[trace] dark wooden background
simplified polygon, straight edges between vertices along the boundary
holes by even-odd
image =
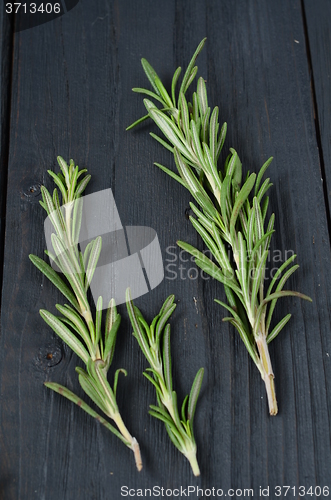
[[[81,0],[75,8],[57,20],[14,34],[16,20],[0,10],[0,100],[1,276],[2,280],[0,370],[0,498],[6,500],[88,500],[121,499],[120,487],[147,488],[156,485],[171,488],[196,484],[203,488],[253,488],[257,498],[259,486],[271,486],[270,497],[275,499],[274,486],[331,486],[331,450],[330,433],[331,393],[330,262],[331,142],[330,138],[331,80],[331,2],[326,0],[248,0],[222,1]],[[149,404],[155,402],[154,390],[141,374],[146,365],[129,326],[125,309],[113,366],[126,368],[129,376],[119,381],[119,405],[126,423],[140,443],[144,465],[143,472],[137,473],[131,454],[118,439],[74,405],[42,386],[45,379],[60,382],[81,394],[74,369],[78,361],[44,323],[38,313],[40,308],[54,309],[55,301],[63,302],[59,294],[29,262],[28,253],[44,255],[43,211],[39,205],[41,183],[51,186],[46,170],[56,168],[56,155],[72,158],[93,175],[88,193],[112,187],[123,225],[146,225],[156,229],[166,264],[171,257],[165,250],[179,238],[202,246],[185,214],[190,198],[185,190],[152,165],[154,160],[172,166],[172,156],[150,138],[151,123],[129,133],[124,128],[145,112],[141,99],[130,88],[147,84],[139,60],[146,56],[168,85],[175,67],[186,65],[202,37],[209,37],[198,62],[200,75],[205,76],[211,105],[219,105],[221,120],[229,123],[225,150],[233,146],[240,154],[245,169],[256,171],[271,154],[275,158],[268,172],[272,179],[271,205],[276,214],[275,251],[295,250],[300,267],[287,286],[311,295],[313,304],[289,298],[278,304],[276,319],[291,311],[293,318],[271,347],[280,410],[278,416],[269,418],[263,383],[234,328],[221,322],[224,312],[212,299],[224,297],[221,284],[187,277],[192,263],[182,262],[184,279],[167,280],[136,302],[150,320],[168,294],[174,293],[179,303],[172,321],[174,380],[180,400],[188,391],[198,367],[205,366],[205,377],[195,420],[201,478],[194,479],[187,461],[171,444],[162,423],[147,415]]]

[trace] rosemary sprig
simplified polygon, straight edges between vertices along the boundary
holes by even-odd
[[[107,380],[107,374],[112,362],[118,329],[122,318],[117,312],[113,298],[108,305],[104,330],[102,335],[102,316],[103,302],[101,297],[97,300],[95,321],[92,314],[88,299],[87,292],[96,268],[102,245],[101,236],[87,244],[84,254],[77,247],[82,215],[83,201],[81,197],[91,177],[86,174],[79,182],[79,178],[88,170],[80,170],[71,159],[69,167],[62,157],[57,157],[62,173],[48,172],[61,192],[64,206],[60,206],[57,188],[54,188],[53,197],[43,185],[41,189],[43,201],[39,202],[49,216],[55,231],[52,235],[52,245],[55,253],[45,252],[58,267],[66,279],[67,283],[46,262],[34,255],[29,256],[32,262],[61,292],[71,305],[55,305],[61,316],[56,316],[45,310],[40,310],[41,317],[65,343],[79,356],[86,366],[86,370],[76,366],[80,385],[84,391],[100,409],[106,415],[115,422],[117,429],[98,414],[76,395],[61,385],[53,382],[45,382],[46,386],[59,393],[76,404],[103,424],[133,451],[138,470],[142,469],[142,464],[138,442],[128,431],[121,417],[116,400],[116,392],[119,373],[127,374],[124,369],[118,369],[115,373],[113,388]]]
[[[127,307],[133,329],[133,335],[137,340],[141,349],[150,365],[144,372],[145,377],[155,386],[158,405],[150,405],[150,414],[164,422],[169,436],[172,442],[189,461],[195,476],[200,476],[200,471],[196,456],[197,448],[193,431],[193,423],[196,406],[203,378],[204,369],[200,368],[195,377],[190,393],[185,398],[181,408],[181,418],[178,411],[177,394],[173,389],[171,365],[170,334],[170,325],[166,323],[177,306],[174,302],[174,295],[170,295],[165,301],[158,315],[153,320],[149,326],[139,309],[133,305],[130,292],[128,288],[126,295]]]
[[[147,112],[143,119],[150,117],[157,125],[168,141],[152,133],[152,137],[173,153],[179,175],[162,165],[156,165],[189,190],[199,207],[190,202],[195,217],[190,217],[192,224],[210,251],[214,260],[210,259],[189,244],[178,241],[179,246],[194,256],[196,264],[205,272],[224,284],[228,304],[215,300],[230,312],[231,316],[222,320],[231,322],[235,326],[265,383],[271,416],[278,412],[274,383],[274,376],[267,345],[279,334],[292,315],[287,315],[270,331],[270,325],[277,300],[281,297],[292,295],[311,301],[307,296],[296,292],[283,290],[285,283],[298,266],[289,267],[295,256],[288,259],[279,269],[265,292],[266,261],[274,228],[274,213],[266,223],[269,199],[266,194],[271,185],[269,177],[262,183],[263,176],[271,161],[272,157],[263,165],[258,174],[248,172],[242,186],[242,165],[236,151],[231,147],[223,169],[219,170],[217,164],[225,139],[227,127],[226,123],[220,128],[218,117],[219,111],[217,106],[212,110],[208,103],[205,81],[200,77],[197,84],[197,91],[193,93],[191,102],[187,101],[185,95],[197,72],[196,59],[207,39],[203,39],[197,48],[186,70],[176,100],[175,91],[181,68],[177,68],[173,76],[170,96],[152,67],[144,58],[142,65],[154,91],[134,87],[133,91],[148,95],[162,105],[160,110],[150,99],[143,99]],[[232,258],[227,251],[228,246],[231,250]],[[127,129],[138,124],[139,120]]]

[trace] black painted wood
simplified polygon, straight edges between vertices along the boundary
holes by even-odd
[[[7,173],[9,142],[9,128],[10,106],[11,80],[12,37],[12,17],[5,14],[4,5],[1,5],[0,10],[0,99],[0,200],[0,283],[2,283],[3,260],[5,223],[6,192],[7,184]]]
[[[330,95],[331,63],[330,51],[331,37],[330,31],[331,15],[331,6],[329,2],[325,1],[320,1],[313,3],[306,0],[303,4],[304,19],[307,32],[307,42],[310,54],[311,75],[313,96],[315,101],[315,121],[318,140],[321,168],[321,176],[325,182],[324,190],[328,205],[329,212],[330,211],[331,195],[331,140],[330,127],[331,105]]]
[[[122,484],[137,489],[157,485],[169,488],[198,484],[202,488],[253,488],[257,497],[259,487],[331,485],[330,414],[330,246],[318,155],[301,2],[197,2],[169,1],[160,6],[153,1],[115,2],[81,0],[77,7],[59,19],[15,35],[13,69],[2,326],[0,358],[1,412],[0,465],[1,499],[119,499]],[[52,187],[45,171],[55,167],[57,153],[88,168],[92,175],[88,193],[112,187],[123,225],[149,225],[157,231],[164,258],[166,278],[160,286],[136,302],[150,320],[167,295],[174,292],[179,303],[172,322],[174,381],[180,400],[185,396],[200,365],[207,371],[197,412],[196,433],[202,477],[194,480],[187,462],[171,444],[161,423],[147,415],[148,405],[155,402],[154,390],[141,375],[146,364],[131,333],[124,306],[120,307],[123,317],[113,368],[126,367],[129,376],[119,382],[119,405],[126,423],[141,445],[144,468],[140,474],[136,471],[131,454],[117,439],[78,408],[42,386],[45,380],[58,381],[81,394],[74,369],[78,361],[41,320],[37,311],[41,308],[54,309],[55,301],[63,302],[58,292],[29,264],[28,253],[43,254],[43,212],[38,203],[40,183]],[[286,298],[278,307],[277,318],[290,310],[294,318],[271,347],[280,412],[277,417],[269,418],[263,384],[236,332],[221,320],[225,313],[212,299],[224,297],[222,287],[211,280],[195,279],[195,267],[174,247],[177,238],[202,246],[185,215],[190,198],[184,189],[153,166],[153,160],[171,166],[172,158],[147,133],[154,128],[148,123],[129,133],[124,128],[145,111],[140,98],[129,89],[147,84],[139,60],[145,56],[168,84],[176,65],[185,66],[199,41],[207,34],[208,42],[198,61],[200,73],[206,77],[210,103],[219,105],[222,119],[227,121],[229,130],[225,148],[236,147],[246,169],[257,170],[269,155],[276,157],[268,172],[274,183],[270,204],[276,213],[275,257],[293,249],[301,266],[289,285],[312,296],[313,305]],[[57,365],[46,358],[52,352]]]

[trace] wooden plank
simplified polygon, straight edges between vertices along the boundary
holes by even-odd
[[[271,355],[274,365],[280,409],[279,417],[270,419],[264,410],[265,403],[262,385],[255,370],[248,374],[240,354],[233,359],[233,378],[232,405],[234,420],[232,427],[232,477],[228,481],[241,487],[248,483],[256,490],[260,484],[297,486],[330,482],[330,471],[326,465],[330,460],[330,389],[329,385],[330,321],[330,294],[327,284],[325,264],[330,258],[326,217],[317,151],[302,20],[300,2],[261,2],[255,3],[240,1],[229,6],[221,2],[211,2],[208,9],[208,80],[211,84],[211,102],[220,102],[220,114],[230,127],[226,145],[237,148],[246,169],[255,170],[271,155],[275,158],[269,170],[274,186],[271,195],[271,206],[276,213],[276,232],[273,248],[281,250],[283,258],[285,250],[293,250],[298,253],[298,261],[301,268],[288,286],[305,291],[312,296],[314,305],[284,300],[277,313],[294,312],[290,325],[271,346]],[[220,447],[211,460],[216,475],[216,453],[223,452],[221,437],[217,438],[217,430],[213,441]],[[246,392],[235,390],[240,377],[247,377],[249,387]],[[244,412],[239,412],[240,404],[248,392],[249,401]]]
[[[330,128],[331,105],[330,92],[331,64],[330,50],[331,38],[330,30],[331,14],[331,4],[326,1],[320,0],[314,3],[307,1],[303,1],[303,9],[306,32],[306,41],[308,48],[310,59],[312,92],[315,103],[315,123],[320,157],[321,169],[321,176],[324,181],[324,193],[327,199],[329,213],[331,204],[331,151]],[[330,229],[330,218],[329,220],[329,231]]]
[[[4,244],[5,222],[6,191],[7,185],[7,172],[9,143],[9,124],[10,102],[10,89],[11,69],[12,47],[12,18],[6,14],[4,6],[1,6],[0,13],[0,201],[0,283],[2,283],[3,261]]]
[[[120,498],[120,487],[151,488],[155,483],[167,489],[194,484],[204,488],[255,488],[280,485],[303,486],[330,484],[330,357],[330,310],[328,233],[319,171],[305,46],[294,42],[304,38],[300,2],[193,2],[189,10],[184,2],[167,2],[162,9],[152,1],[112,3],[102,1],[81,3],[62,18],[16,35],[15,41],[7,213],[7,225],[0,362],[1,406],[1,470],[3,496],[7,499],[97,499]],[[43,388],[43,380],[58,381],[79,392],[74,368],[78,362],[44,324],[37,313],[41,307],[53,310],[55,301],[63,302],[52,286],[29,264],[28,253],[43,254],[44,242],[42,237],[43,215],[38,203],[39,184],[51,185],[45,171],[54,167],[57,153],[88,167],[93,176],[89,193],[111,187],[124,225],[148,225],[157,231],[166,265],[175,259],[173,267],[166,269],[166,280],[157,288],[136,302],[150,320],[166,296],[174,292],[179,302],[172,324],[174,378],[180,399],[185,395],[199,366],[206,366],[206,377],[197,416],[197,438],[202,477],[195,481],[184,458],[172,447],[162,425],[147,415],[148,405],[155,402],[154,391],[140,375],[146,365],[132,336],[125,309],[113,368],[126,367],[129,376],[119,382],[119,403],[124,420],[140,442],[145,470],[138,475],[129,450],[78,408]],[[125,127],[144,112],[141,99],[129,91],[133,86],[146,85],[139,59],[145,56],[168,83],[177,64],[185,65],[198,42],[207,32],[208,42],[199,62],[200,72],[206,76],[210,102],[220,105],[221,115],[230,127],[226,147],[234,146],[242,157],[245,169],[256,170],[269,155],[276,156],[269,173],[274,183],[271,204],[278,213],[274,249],[297,251],[301,268],[290,284],[313,297],[314,305],[285,300],[277,313],[293,311],[292,323],[271,348],[281,412],[276,418],[268,417],[263,385],[235,331],[220,322],[225,313],[212,300],[223,297],[223,290],[215,282],[194,279],[194,268],[174,246],[177,238],[201,245],[185,215],[190,198],[182,188],[151,165],[154,160],[171,166],[173,158],[148,136],[151,124],[133,132],[125,132]],[[52,351],[59,363],[51,366],[45,354]]]

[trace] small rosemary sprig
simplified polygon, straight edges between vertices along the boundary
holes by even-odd
[[[118,314],[113,298],[109,304],[107,310],[104,331],[102,327],[102,316],[103,302],[100,296],[97,302],[95,320],[93,318],[87,295],[88,290],[100,255],[102,242],[100,236],[90,242],[83,253],[79,250],[78,245],[82,215],[83,201],[81,197],[91,177],[87,174],[78,182],[79,178],[88,170],[80,170],[71,159],[69,167],[62,157],[58,157],[61,173],[48,172],[58,187],[62,195],[63,206],[61,207],[56,187],[52,196],[43,185],[41,189],[43,199],[40,203],[47,213],[55,230],[51,237],[54,254],[45,251],[49,258],[54,262],[66,279],[66,284],[52,267],[35,255],[29,256],[33,263],[61,292],[71,305],[55,305],[61,316],[56,316],[45,310],[40,310],[41,317],[65,343],[76,353],[86,366],[86,370],[76,366],[80,385],[84,391],[100,409],[106,415],[115,422],[117,429],[97,413],[78,397],[60,384],[45,381],[45,385],[72,401],[103,424],[133,451],[138,470],[142,469],[142,464],[138,442],[128,431],[121,417],[116,400],[116,394],[119,372],[126,374],[125,369],[118,369],[115,373],[113,388],[107,380],[107,374],[113,359],[117,333],[122,317]]]
[[[144,372],[145,377],[153,384],[156,390],[158,405],[150,405],[150,414],[164,422],[169,436],[172,442],[189,461],[195,476],[200,476],[200,471],[196,456],[197,448],[193,431],[193,423],[196,406],[203,378],[204,369],[200,368],[196,375],[189,395],[186,396],[182,405],[180,418],[177,402],[177,393],[173,390],[171,364],[170,333],[170,326],[167,322],[176,307],[173,294],[169,296],[164,303],[159,313],[153,320],[150,327],[147,323],[139,309],[133,305],[130,292],[128,288],[126,295],[127,307],[133,329],[133,334],[150,365]]]
[[[242,187],[242,166],[236,151],[231,148],[223,169],[219,170],[217,164],[225,139],[227,127],[226,123],[220,128],[218,120],[218,106],[211,110],[208,103],[205,81],[200,77],[197,84],[197,91],[192,94],[192,102],[188,102],[185,95],[197,72],[195,61],[205,42],[204,38],[197,48],[186,70],[176,100],[175,89],[182,68],[178,67],[173,76],[170,96],[153,68],[146,60],[142,58],[142,65],[154,91],[136,87],[132,91],[148,95],[162,105],[160,110],[150,99],[143,99],[148,114],[131,125],[128,129],[150,117],[164,134],[168,142],[153,133],[152,137],[173,153],[179,176],[161,164],[156,165],[189,190],[200,209],[195,204],[189,203],[196,217],[190,217],[193,226],[200,235],[213,256],[213,261],[189,244],[179,241],[178,245],[193,255],[196,263],[202,270],[224,284],[228,304],[216,300],[231,313],[231,317],[223,318],[235,326],[265,383],[271,416],[277,414],[278,408],[275,394],[274,377],[267,345],[274,339],[292,316],[287,314],[270,332],[272,316],[278,298],[291,295],[312,301],[309,297],[297,292],[283,290],[284,284],[298,266],[289,267],[296,255],[291,256],[278,270],[266,291],[264,287],[267,260],[274,223],[274,214],[266,221],[269,199],[266,193],[271,185],[269,177],[262,183],[263,176],[272,158],[263,165],[258,174],[248,172]],[[227,247],[231,249],[232,258],[228,256]]]

